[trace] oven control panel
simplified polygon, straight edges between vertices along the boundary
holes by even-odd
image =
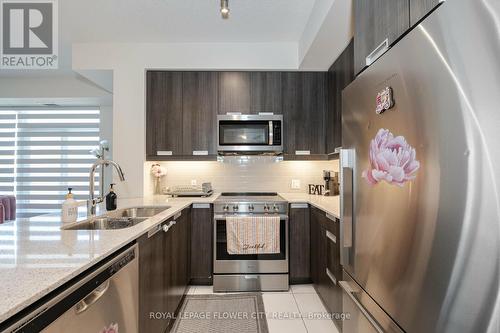
[[[256,214],[274,213],[281,214],[287,214],[288,208],[288,204],[284,202],[225,202],[221,202],[219,203],[215,203],[214,208],[214,212],[217,214],[239,213]]]

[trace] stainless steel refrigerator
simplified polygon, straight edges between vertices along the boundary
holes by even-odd
[[[422,333],[460,333],[499,332],[500,226],[500,0],[448,0],[359,76],[343,91],[341,171],[342,185],[341,262],[343,266],[343,310],[349,318],[344,321],[344,333],[393,332]]]

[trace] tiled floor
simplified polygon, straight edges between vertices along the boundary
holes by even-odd
[[[268,325],[270,333],[338,333],[338,330],[330,319],[309,319],[327,312],[312,285],[293,285],[288,292],[262,292],[265,310],[268,315]],[[191,286],[188,294],[212,294],[213,291],[211,286]]]

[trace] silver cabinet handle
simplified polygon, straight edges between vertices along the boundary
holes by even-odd
[[[309,205],[306,203],[292,203],[291,205],[290,203],[290,208],[293,209],[305,209],[309,208]]]
[[[295,155],[309,155],[311,154],[310,151],[311,150],[296,150],[295,153]]]
[[[163,226],[162,228],[164,232],[168,232],[171,227],[176,224],[176,221],[170,221],[168,224]]]
[[[160,156],[172,156],[173,154],[173,152],[171,151],[157,151],[157,155]]]
[[[195,209],[210,209],[210,204],[208,203],[204,204],[206,203],[193,203],[192,208]]]
[[[153,229],[152,229],[148,231],[147,237],[150,238],[160,231],[161,229],[162,231],[162,226],[160,225],[155,226]]]
[[[329,231],[326,231],[326,237],[332,241],[333,243],[337,243],[336,236]]]
[[[370,66],[373,63],[389,49],[389,42],[387,38],[383,41],[383,42],[374,49],[366,58],[366,66]]]
[[[107,281],[102,284],[93,291],[83,299],[77,303],[75,307],[76,313],[76,314],[80,314],[84,312],[91,306],[95,303],[102,297],[103,297],[109,288],[110,282],[108,279]]]
[[[330,280],[336,285],[337,285],[337,280],[332,272],[327,268],[326,269],[326,273]]]
[[[331,214],[327,213],[326,212],[326,217],[331,220],[335,222],[337,219],[336,217]]]
[[[354,296],[355,291],[350,287],[348,282],[344,281],[340,281],[339,284],[343,290],[357,307],[378,333],[385,333],[385,332],[375,319],[372,316],[365,308],[358,299]]]
[[[193,156],[208,156],[209,152],[208,154],[208,151],[204,150],[200,150],[198,151],[194,151],[192,152]]]

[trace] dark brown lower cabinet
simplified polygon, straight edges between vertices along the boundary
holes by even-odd
[[[150,314],[167,312],[167,304],[166,290],[168,283],[165,279],[165,276],[169,276],[168,269],[168,261],[163,254],[165,253],[165,244],[164,240],[167,236],[161,231],[160,231],[148,238],[148,235],[144,235],[138,240],[139,246],[139,267],[140,271],[139,284],[139,326],[141,332],[164,332],[167,328],[169,324],[169,320],[160,320],[150,319]]]
[[[311,245],[310,240],[310,213],[308,204],[291,204],[289,212],[289,275],[290,284],[311,283],[310,249]]]
[[[190,242],[189,238],[190,220],[190,209],[184,209],[179,217],[175,218],[175,224],[171,226],[167,234],[165,255],[170,259],[169,265],[170,269],[169,274],[166,278],[170,283],[167,290],[168,300],[168,313],[175,313],[183,298],[186,293],[189,282],[189,246]]]
[[[189,233],[190,209],[185,209],[179,214],[162,223],[158,228],[156,233],[150,233],[143,236],[138,240],[139,250],[139,321],[140,332],[157,333],[164,333],[173,323],[173,318],[187,290],[189,274]],[[170,225],[168,231],[163,230],[164,225]]]
[[[210,204],[193,204],[191,216],[191,251],[190,255],[191,259],[190,280],[192,285],[213,285],[213,278],[212,280],[213,273],[213,211]]]
[[[338,329],[342,330],[342,322],[334,318],[342,313],[342,292],[338,283],[342,273],[342,269],[340,264],[339,235],[339,223],[338,219],[327,217],[326,213],[316,208],[311,208],[311,216],[310,220],[311,230],[311,274],[315,289],[322,300],[327,310],[331,314]]]

